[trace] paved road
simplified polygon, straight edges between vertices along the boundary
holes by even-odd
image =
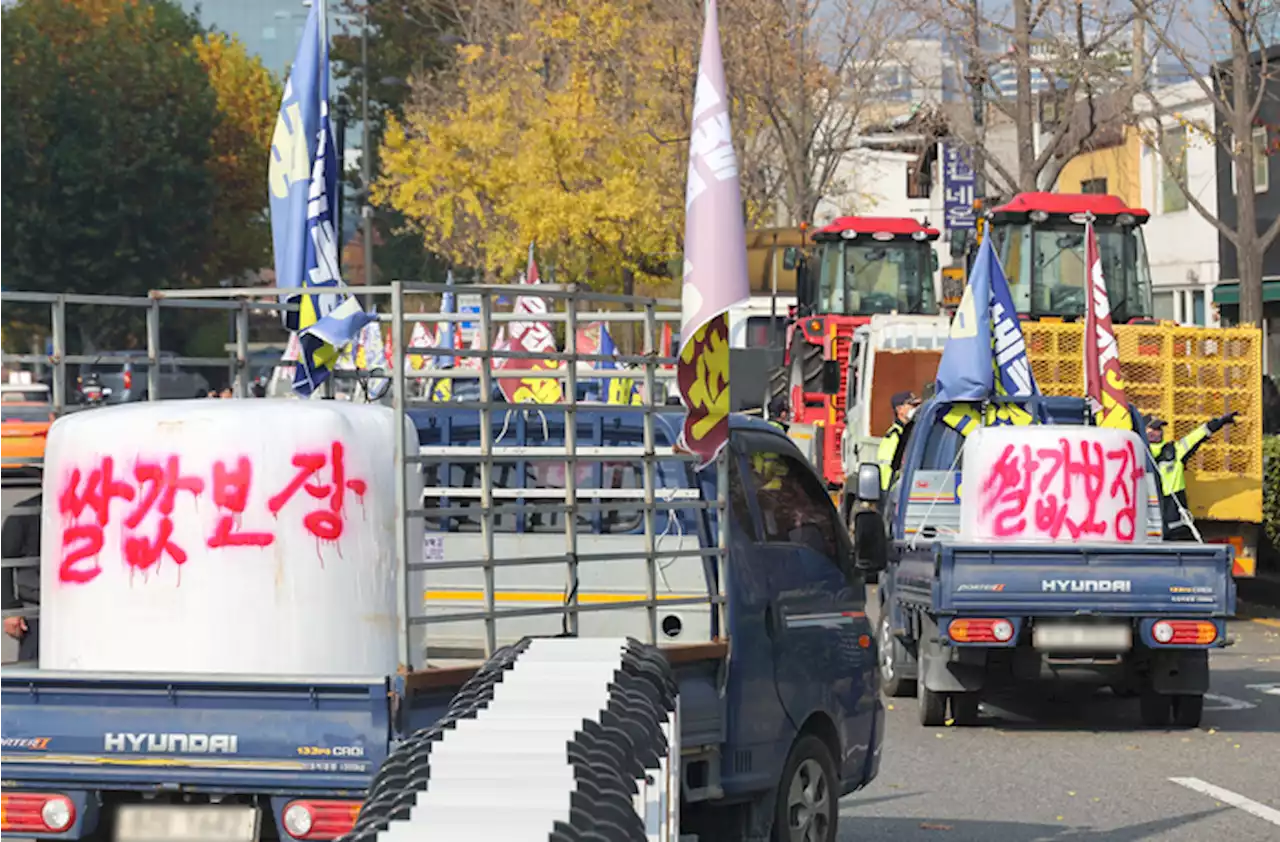
[[[35,481],[21,480],[10,481],[7,477],[0,489],[0,516],[7,518],[11,508],[39,492],[39,486]],[[13,661],[17,655],[17,642],[4,635],[0,634],[0,662],[7,663]]]
[[[1232,623],[1239,644],[1211,655],[1213,700],[1208,698],[1202,728],[1188,731],[1142,729],[1135,700],[1119,700],[1105,691],[1085,698],[1012,697],[984,707],[981,725],[973,728],[925,728],[918,725],[915,699],[893,700],[888,716],[887,741],[880,775],[866,790],[842,801],[840,841],[889,840],[896,842],[1136,842],[1141,839],[1180,842],[1277,842],[1280,838],[1280,611],[1266,618]]]

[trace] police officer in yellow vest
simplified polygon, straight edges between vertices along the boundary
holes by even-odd
[[[1233,411],[1200,425],[1185,437],[1176,441],[1164,441],[1165,420],[1153,417],[1147,420],[1146,434],[1152,458],[1158,470],[1161,489],[1161,505],[1164,524],[1164,539],[1169,540],[1187,541],[1196,539],[1186,497],[1185,462],[1211,435],[1226,425],[1234,422],[1239,413]]]
[[[920,404],[920,399],[908,390],[894,394],[890,399],[895,421],[881,439],[876,459],[880,463],[881,491],[888,491],[894,476],[900,468],[902,456],[901,447],[913,422],[915,412]]]

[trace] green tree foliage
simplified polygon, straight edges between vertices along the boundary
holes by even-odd
[[[1272,436],[1264,439],[1263,526],[1275,554],[1280,557],[1280,436]]]
[[[57,0],[28,0],[3,10],[3,143],[3,270],[5,287],[41,291],[138,294],[156,286],[190,283],[200,278],[209,240],[216,184],[210,166],[212,128],[218,118],[214,91],[190,44],[200,32],[195,20],[170,3],[122,4],[110,14]]]

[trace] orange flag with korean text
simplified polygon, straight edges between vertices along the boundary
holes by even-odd
[[[687,413],[681,437],[681,448],[697,455],[701,467],[713,461],[727,441],[730,408],[728,310],[749,297],[744,217],[729,112],[730,99],[725,81],[715,0],[708,0],[692,114],[692,127],[687,178],[681,328],[676,378]]]
[[[1092,219],[1086,222],[1085,248],[1090,290],[1085,324],[1084,365],[1085,393],[1093,406],[1097,426],[1132,429],[1132,422],[1118,356],[1118,346],[1113,327],[1110,304]]]

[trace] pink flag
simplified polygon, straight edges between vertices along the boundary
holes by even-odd
[[[703,466],[711,462],[727,441],[729,410],[729,352],[727,311],[749,297],[744,218],[728,108],[730,101],[724,74],[718,30],[717,1],[708,0],[694,102],[686,196],[681,342],[677,371],[679,387],[687,412],[681,442],[684,448],[698,455]]]
[[[1090,290],[1085,325],[1084,368],[1085,392],[1093,406],[1098,426],[1131,429],[1132,423],[1118,357],[1118,346],[1113,327],[1108,293],[1102,269],[1099,250],[1092,220],[1086,222],[1086,265],[1089,275]]]

